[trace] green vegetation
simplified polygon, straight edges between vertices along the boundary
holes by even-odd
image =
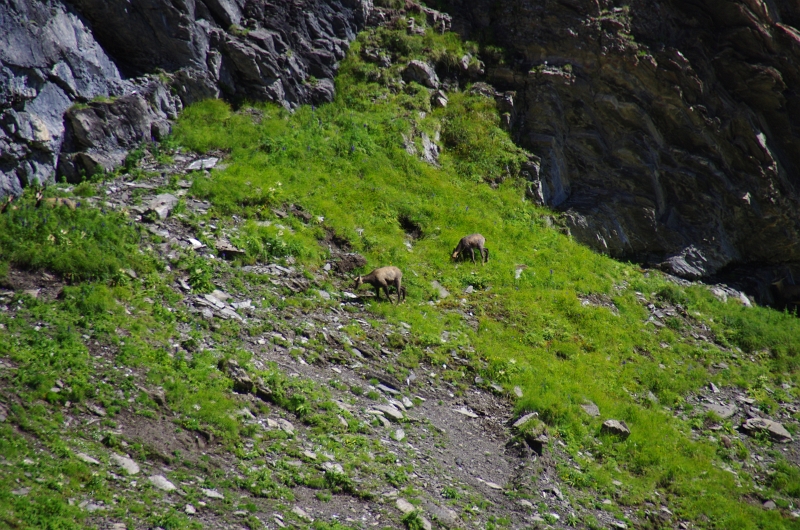
[[[756,495],[757,486],[739,462],[748,451],[691,436],[706,420],[681,418],[687,396],[709,382],[744,389],[764,411],[774,410],[785,395],[778,382],[800,386],[800,323],[794,315],[717,300],[703,287],[680,288],[654,273],[592,253],[552,227],[552,213],[529,203],[517,174],[527,156],[501,128],[493,100],[468,91],[449,94],[449,106],[432,110],[427,90],[415,84],[399,85],[399,70],[408,58],[428,58],[444,68],[473,47],[452,34],[411,37],[401,30],[382,28],[360,35],[340,69],[335,103],[288,112],[272,104],[234,110],[222,101],[207,101],[186,109],[175,129],[174,142],[202,154],[212,149],[228,153],[227,168],[195,177],[189,193],[212,204],[204,218],[185,216],[187,225],[214,222],[237,231],[229,239],[246,253],[231,264],[182,251],[167,269],[148,248],[162,240],[136,228],[123,214],[87,206],[35,209],[31,193],[0,217],[0,280],[13,268],[50,270],[72,283],[57,300],[43,301],[16,293],[8,303],[18,306],[14,319],[0,312],[0,356],[14,365],[13,375],[4,375],[2,401],[9,404],[9,421],[0,424],[0,522],[19,528],[81,528],[87,515],[67,500],[90,494],[114,516],[136,518],[164,528],[188,528],[192,524],[178,507],[164,506],[150,486],[131,504],[115,500],[111,482],[119,480],[75,457],[75,450],[126,452],[143,460],[156,457],[172,465],[170,478],[184,483],[189,502],[200,498],[199,488],[239,488],[259,498],[291,502],[297,485],[317,490],[320,500],[340,493],[368,499],[386,485],[408,489],[412,470],[400,467],[380,443],[365,436],[373,428],[333,404],[329,389],[287,374],[276,365],[256,365],[242,338],[281,329],[278,321],[251,327],[231,320],[215,325],[187,311],[173,285],[184,272],[193,293],[209,293],[225,279],[231,289],[257,283],[239,266],[282,259],[317,273],[329,255],[319,241],[333,236],[367,257],[369,269],[391,264],[402,268],[408,293],[406,304],[368,303],[372,315],[396,329],[411,327],[410,337],[390,334],[390,347],[402,351],[399,363],[385,369],[401,380],[415,367],[436,367],[441,377],[462,393],[474,376],[523,392],[515,405],[518,412],[537,411],[542,423],[531,424],[563,443],[576,464],[559,466],[560,480],[587,493],[587,500],[610,495],[620,507],[664,502],[679,517],[701,526],[723,528],[790,528],[795,523],[742,499]],[[221,441],[242,464],[236,477],[215,475],[203,460],[189,461],[142,444],[124,446],[114,433],[115,422],[131,406],[138,417],[157,418],[164,405],[172,412],[166,427]],[[262,430],[250,421],[219,367],[233,358],[271,390],[270,401],[251,406],[288,412],[306,427],[322,461],[341,462],[341,469],[305,465],[304,446],[284,429]],[[475,231],[485,235],[492,257],[486,266],[450,262],[450,252],[461,236]],[[798,469],[777,455],[764,496],[798,500]],[[86,407],[91,401],[105,413],[81,439],[64,440],[58,435],[72,407]],[[277,297],[259,289],[263,307],[302,309],[326,303],[309,292]],[[403,143],[419,144],[421,132],[443,144],[438,168],[409,155]],[[395,66],[382,70],[360,58],[362,49],[374,44],[392,51]],[[648,321],[647,303],[660,307],[679,305],[682,311],[660,328]],[[633,433],[624,441],[600,432],[603,419],[624,419]],[[707,325],[718,343],[696,341],[685,330]],[[331,382],[358,397],[382,398],[378,391]],[[580,409],[586,399],[598,404],[603,416],[593,419]],[[422,528],[421,512],[412,511],[401,520],[409,528]],[[309,219],[275,214],[291,205],[301,206]],[[312,335],[306,346],[308,358],[325,351]],[[342,332],[365,341],[363,329],[352,322]],[[126,169],[135,175],[143,150],[131,154]],[[469,495],[452,486],[441,497],[454,500]],[[28,497],[11,494],[24,483],[34,491]],[[453,294],[441,301],[433,280]],[[347,528],[339,523],[316,522],[314,528]],[[711,375],[711,366],[722,361],[729,367]],[[88,196],[95,188],[84,186],[74,192]],[[508,521],[496,520],[489,527],[507,527]],[[147,389],[162,387],[163,399]],[[202,337],[212,346],[197,348]]]
[[[120,269],[132,269],[142,273],[153,269],[153,262],[139,251],[140,231],[124,214],[87,207],[76,200],[77,208],[73,210],[64,205],[35,207],[34,190],[28,190],[22,198],[14,202],[15,207],[0,215],[0,262],[28,269],[47,269],[60,275],[70,281],[93,280],[107,280],[119,274]],[[82,184],[77,191],[81,192],[89,189]]]

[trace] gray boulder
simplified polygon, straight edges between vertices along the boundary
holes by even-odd
[[[794,441],[791,435],[782,424],[765,418],[755,418],[749,419],[742,424],[742,429],[749,434],[753,435],[758,432],[763,432],[769,435],[775,441],[779,443],[788,443]]]
[[[417,60],[411,60],[401,74],[406,82],[416,82],[426,87],[433,89],[438,89],[440,84],[438,77],[434,69],[430,64]]]
[[[619,437],[624,440],[630,435],[630,431],[626,423],[621,420],[617,420],[611,419],[604,422],[601,429],[603,433],[614,435]]]

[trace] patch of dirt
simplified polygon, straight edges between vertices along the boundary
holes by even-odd
[[[55,275],[45,271],[31,271],[19,269],[13,266],[9,268],[7,277],[0,286],[18,292],[22,292],[28,294],[33,297],[48,301],[56,299],[63,289],[65,282]]]
[[[400,215],[398,219],[400,226],[406,234],[408,236],[413,240],[417,240],[423,237],[423,232],[421,226],[417,223],[405,215]]]
[[[332,255],[335,264],[334,266],[336,271],[340,274],[347,274],[358,268],[365,266],[367,262],[365,258],[359,254],[355,253],[345,253],[339,254]]]

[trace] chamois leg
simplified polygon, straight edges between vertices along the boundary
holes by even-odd
[[[388,283],[383,285],[386,295],[387,298],[390,303],[393,303],[391,296],[390,297],[389,287]]]
[[[471,259],[472,263],[475,264],[475,252],[474,247],[470,247]]]
[[[487,263],[489,258],[489,252],[488,248],[484,248],[483,251],[485,252],[484,263]]]
[[[401,300],[401,289],[402,289],[400,280],[399,279],[394,282],[395,290],[396,288],[397,300],[397,304],[399,304]]]

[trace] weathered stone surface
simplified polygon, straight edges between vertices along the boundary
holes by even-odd
[[[446,0],[441,4],[452,17],[452,28],[464,36],[488,38],[515,56],[514,65],[485,56],[487,79],[496,86],[517,91],[509,122],[513,137],[543,160],[539,176],[531,176],[531,194],[565,213],[571,234],[596,250],[619,257],[662,266],[667,272],[687,278],[706,277],[736,263],[800,263],[800,114],[795,87],[800,76],[798,56],[800,7],[796,2],[698,1],[669,0],[657,3],[635,0],[624,10],[596,0],[493,1]]]
[[[518,430],[522,429],[528,422],[539,417],[537,412],[533,412],[524,415],[517,419],[512,425],[512,429]]]
[[[152,475],[148,479],[155,487],[164,491],[172,491],[176,489],[176,486],[162,475]]]
[[[602,426],[602,431],[606,433],[615,435],[625,439],[630,435],[630,431],[628,427],[624,421],[611,419],[605,421]]]
[[[402,72],[403,79],[408,82],[416,82],[426,87],[433,89],[438,89],[440,84],[439,79],[434,69],[430,64],[417,60],[411,60]]]
[[[110,453],[110,459],[125,470],[129,474],[134,475],[138,473],[140,469],[137,463],[128,457],[119,455],[115,453]]]
[[[395,503],[397,508],[404,514],[412,513],[415,509],[414,505],[405,499],[401,498],[398,498]]]
[[[775,441],[781,443],[786,443],[794,441],[791,435],[782,424],[765,418],[750,418],[742,424],[742,429],[746,432],[750,434],[758,432],[765,432]]]
[[[312,522],[313,518],[304,510],[298,506],[294,506],[292,509],[292,513],[296,515],[301,519],[307,522]]]
[[[161,194],[155,197],[148,205],[145,215],[152,213],[160,219],[163,220],[167,218],[178,203],[179,199],[173,195],[168,193],[166,194]]]
[[[404,419],[403,413],[396,408],[392,406],[384,405],[375,405],[373,408],[379,411],[391,419],[395,421],[400,421]]]
[[[105,0],[55,0],[45,3],[26,0],[11,0],[0,4],[0,144],[0,196],[20,193],[26,184],[53,182],[56,173],[73,182],[99,171],[109,171],[122,163],[128,150],[144,141],[159,140],[170,133],[170,122],[184,106],[203,99],[225,96],[238,99],[271,100],[290,108],[306,103],[332,101],[334,94],[333,76],[350,42],[366,22],[373,4],[368,0],[303,0],[283,5],[259,0],[238,0],[109,2]]]
[[[713,412],[722,419],[727,419],[735,415],[738,409],[735,404],[708,404],[706,406],[707,410]]]
[[[224,495],[221,493],[214,489],[201,489],[201,491],[206,497],[216,499],[224,499]]]
[[[239,365],[238,362],[232,359],[228,359],[227,361],[220,361],[220,368],[233,380],[234,384],[233,388],[235,392],[246,394],[256,391],[254,383],[244,368]]]
[[[445,298],[450,295],[449,291],[437,281],[433,280],[431,283],[431,287],[435,290],[440,298]]]
[[[600,416],[600,411],[598,406],[594,402],[589,401],[582,404],[581,407],[587,414],[593,417],[597,417]]]
[[[100,462],[92,457],[86,454],[81,452],[76,452],[78,453],[75,453],[76,458],[86,463],[92,464],[97,466]]]

